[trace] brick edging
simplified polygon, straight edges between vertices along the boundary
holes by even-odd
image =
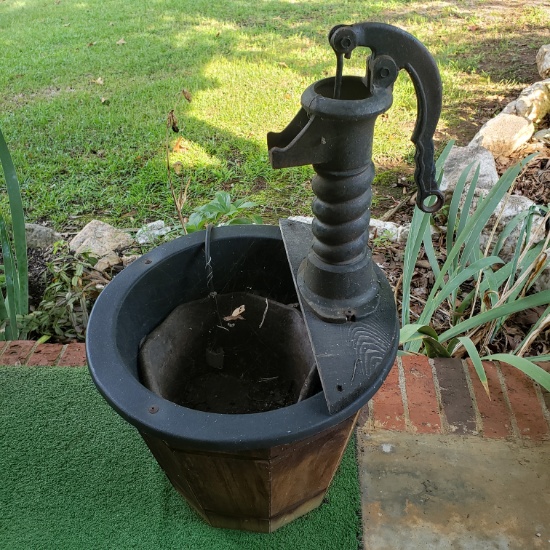
[[[528,439],[537,441],[550,439],[550,414],[543,390],[521,371],[510,366],[503,366],[490,362],[484,363],[491,395],[489,400],[473,367],[470,362],[457,359],[429,359],[423,356],[405,356],[398,359],[383,386],[369,403],[368,416],[364,421],[367,430],[384,430],[439,434],[477,435],[487,438]]]
[[[39,344],[34,341],[19,340],[19,341],[0,342],[0,365],[11,366],[69,366],[78,367],[86,365],[85,343],[55,344]]]
[[[398,359],[383,385],[370,402],[361,421],[370,430],[387,430],[414,433],[477,435],[487,438],[531,439],[537,441],[550,439],[550,418],[548,394],[523,373],[512,367],[503,367],[491,362],[484,363],[492,399],[488,398],[471,363],[457,359],[429,359],[423,356],[405,356]],[[39,344],[33,341],[0,342],[0,365],[43,366],[86,366],[85,343],[59,344]]]

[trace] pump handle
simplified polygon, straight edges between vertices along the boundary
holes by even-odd
[[[370,48],[372,54],[368,61],[366,82],[372,93],[377,86],[387,87],[393,84],[399,70],[405,69],[413,82],[417,98],[417,120],[411,140],[415,145],[415,181],[418,187],[417,200],[418,207],[429,214],[438,211],[444,203],[443,194],[439,191],[435,175],[435,167],[433,137],[441,111],[442,101],[442,86],[438,68],[432,56],[423,44],[410,34],[394,26],[382,23],[363,22],[351,25],[337,25],[329,32],[329,41],[336,54],[338,63],[336,83],[340,80],[344,57],[349,59],[353,50],[358,46]],[[431,195],[437,200],[431,205],[427,205],[427,200]]]

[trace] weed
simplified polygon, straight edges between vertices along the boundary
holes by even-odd
[[[77,257],[68,251],[68,246],[64,243],[58,243],[54,248],[54,259],[47,264],[47,274],[48,282],[42,299],[37,309],[28,314],[18,317],[18,324],[21,332],[27,337],[38,338],[42,343],[52,338],[58,341],[65,342],[73,340],[84,341],[88,320],[88,314],[94,301],[108,282],[105,275],[96,271],[93,266],[93,260],[87,256]]]

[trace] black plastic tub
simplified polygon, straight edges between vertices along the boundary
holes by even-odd
[[[208,296],[204,250],[205,232],[197,232],[160,246],[137,260],[115,277],[98,298],[89,320],[86,345],[88,364],[94,382],[109,404],[123,417],[142,432],[175,442],[186,443],[205,450],[226,449],[251,449],[288,443],[305,438],[337,424],[351,416],[368,401],[380,386],[389,369],[379,372],[367,392],[337,414],[330,415],[322,392],[291,406],[262,413],[229,415],[202,412],[182,407],[155,394],[139,382],[138,355],[140,342],[179,305]],[[270,298],[283,302],[297,301],[293,282],[278,226],[246,226],[217,227],[212,230],[211,249],[215,288],[218,292],[243,291],[252,288]]]

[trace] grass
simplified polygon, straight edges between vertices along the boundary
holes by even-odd
[[[167,181],[165,162],[165,129],[167,113],[176,106],[183,152],[176,156],[184,164],[186,178],[190,178],[188,210],[212,199],[216,190],[229,190],[235,198],[246,196],[261,205],[256,212],[269,222],[286,215],[309,212],[311,168],[274,171],[269,166],[264,134],[284,128],[298,110],[301,92],[313,81],[334,74],[335,60],[325,35],[333,25],[371,19],[401,26],[421,39],[437,58],[444,83],[444,109],[436,140],[471,137],[480,117],[490,118],[486,112],[536,77],[533,67],[535,52],[550,36],[547,24],[550,8],[536,1],[509,11],[484,0],[421,3],[402,0],[364,2],[356,0],[335,4],[325,0],[291,1],[158,0],[152,1],[91,0],[76,2],[45,0],[5,0],[0,3],[0,46],[2,53],[0,122],[20,176],[28,221],[50,221],[59,229],[78,228],[94,217],[130,228],[158,218],[173,222],[176,216]],[[381,170],[399,170],[410,175],[413,149],[409,140],[417,113],[411,82],[404,76],[396,84],[393,109],[378,122],[373,157]],[[364,71],[364,53],[356,52],[345,71],[359,74]],[[183,87],[193,95],[191,104],[177,100]]]

